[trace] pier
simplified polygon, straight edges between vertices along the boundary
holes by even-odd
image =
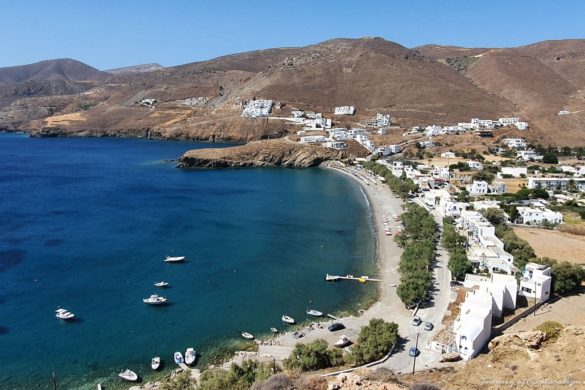
[[[334,275],[326,274],[325,279],[325,281],[332,282],[336,282],[342,280],[355,280],[361,283],[365,283],[369,281],[381,282],[380,281],[382,280],[378,279],[372,278],[368,276],[361,276],[357,277],[352,275],[347,275],[343,276],[339,275]]]

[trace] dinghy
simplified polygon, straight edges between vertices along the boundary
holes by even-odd
[[[242,332],[241,334],[243,338],[250,340],[253,340],[254,338],[255,337],[251,334],[247,332]]]
[[[156,356],[157,357],[153,357],[151,361],[151,368],[154,370],[158,370],[158,369],[160,366],[161,362],[160,357]]]
[[[287,315],[283,315],[282,317],[282,321],[288,324],[295,324],[295,320],[291,317]]]
[[[319,311],[311,309],[306,312],[307,314],[315,317],[319,317],[323,316],[323,313]]]
[[[182,356],[181,352],[175,352],[174,355],[174,360],[176,364],[180,364],[184,363],[183,354]]]
[[[164,262],[170,262],[168,263],[176,262],[180,262],[184,261],[186,257],[184,256],[175,256],[177,257],[166,256]]]
[[[137,381],[138,377],[136,373],[128,369],[126,369],[118,374],[118,376],[122,379],[126,381],[133,382]]]
[[[194,349],[193,348],[189,348],[186,350],[185,357],[185,363],[188,365],[190,365],[194,363],[196,359],[196,353]]]

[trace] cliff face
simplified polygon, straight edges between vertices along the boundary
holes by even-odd
[[[198,167],[218,168],[223,167],[265,167],[272,166],[295,167],[314,167],[328,160],[349,158],[351,154],[319,146],[305,145],[298,144],[284,139],[251,142],[245,145],[226,148],[215,148],[192,150],[180,157],[178,166],[183,168]]]

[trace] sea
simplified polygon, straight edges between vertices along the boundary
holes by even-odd
[[[192,346],[199,354],[199,368],[233,349],[246,348],[246,342],[239,336],[243,330],[262,337],[274,326],[283,331],[293,328],[284,325],[280,318],[285,313],[300,322],[309,321],[305,310],[312,308],[328,313],[355,311],[377,295],[376,286],[351,282],[325,283],[324,274],[376,274],[374,234],[369,206],[359,186],[349,178],[325,169],[252,168],[248,169],[177,169],[175,159],[189,149],[227,146],[219,144],[139,139],[99,138],[31,138],[22,134],[0,132],[0,357],[0,389],[52,389],[53,373],[59,389],[81,388],[94,389],[100,381],[106,389],[124,388],[116,374],[129,367],[145,381],[151,379],[150,359],[160,355],[169,371],[173,367],[172,354]],[[161,307],[146,306],[142,300],[154,292],[167,297],[170,303]],[[75,313],[77,321],[65,322],[54,317],[58,306]],[[166,256],[187,256],[183,264],[164,263]],[[159,280],[169,281],[171,287],[161,290],[152,285]]]

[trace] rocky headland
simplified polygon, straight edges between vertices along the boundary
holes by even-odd
[[[317,166],[326,161],[335,160],[343,160],[355,157],[353,153],[346,151],[339,151],[325,147],[295,143],[286,139],[254,141],[244,145],[224,148],[212,148],[192,150],[187,152],[178,159],[178,167],[185,168],[203,167],[210,168],[239,167],[265,167],[276,166],[304,168]]]

